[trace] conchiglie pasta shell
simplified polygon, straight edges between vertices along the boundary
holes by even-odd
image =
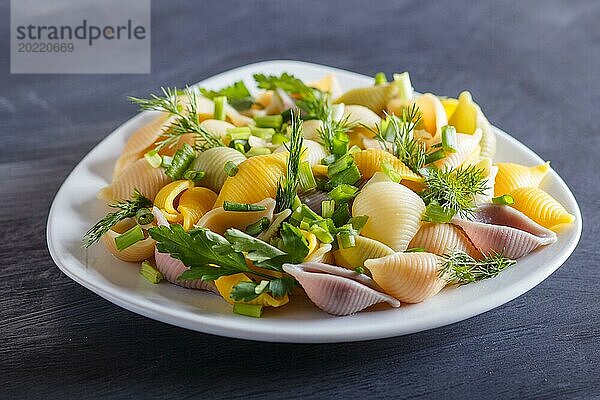
[[[478,111],[478,126],[482,131],[482,136],[480,142],[481,151],[480,156],[483,157],[493,158],[496,152],[497,140],[496,135],[491,125],[479,107],[477,107]]]
[[[233,304],[234,300],[231,298],[231,294],[233,287],[242,282],[251,282],[251,279],[242,273],[231,275],[221,277],[214,281],[219,293],[228,303]],[[289,298],[287,294],[283,297],[278,299],[274,298],[268,293],[263,293],[251,301],[243,302],[243,303],[247,304],[277,307],[285,305],[289,302]]]
[[[163,132],[169,128],[176,118],[166,113],[161,113],[149,123],[143,126],[134,132],[128,140],[122,152],[122,156],[127,156],[143,154],[153,145]]]
[[[364,262],[369,259],[380,258],[394,253],[394,250],[382,243],[370,238],[361,236],[357,236],[355,239],[356,244],[354,247],[344,248],[340,248],[333,252],[336,265],[351,269],[353,269],[359,266],[364,266]]]
[[[424,129],[430,136],[429,143],[434,144],[441,140],[441,128],[449,123],[448,122],[444,108],[438,97],[430,93],[425,93],[415,99],[414,103],[418,106],[421,114],[421,122]]]
[[[384,110],[389,100],[391,100],[397,93],[397,87],[393,84],[388,84],[386,85],[381,85],[357,88],[349,90],[336,99],[334,103],[342,103],[348,105],[359,105],[367,107],[378,114]]]
[[[305,262],[316,262],[323,263],[329,259],[328,254],[329,256],[332,248],[331,244],[320,243],[316,249],[310,254],[306,257]]]
[[[235,125],[223,120],[208,119],[201,122],[200,126],[205,129],[214,136],[222,138],[227,134],[227,130],[235,127]]]
[[[440,101],[442,104],[446,113],[447,118],[449,121],[452,115],[455,111],[458,105],[458,99],[445,97],[440,97]]]
[[[153,200],[160,189],[171,181],[162,168],[154,168],[143,158],[136,161],[125,170],[108,186],[99,191],[98,197],[106,201],[123,200],[129,199],[136,188],[149,199]]]
[[[427,252],[435,254],[442,255],[452,250],[462,250],[474,258],[478,259],[481,258],[481,252],[476,249],[462,229],[454,225],[445,223],[433,223],[425,222],[410,242],[409,248],[423,248]]]
[[[371,148],[354,153],[353,157],[356,165],[360,171],[363,178],[369,179],[377,172],[382,171],[381,164],[383,161],[387,161],[402,175],[402,179],[417,182],[423,182],[423,178],[412,171],[401,161],[392,154],[382,149]]]
[[[217,194],[208,188],[200,187],[195,187],[187,190],[181,195],[177,209],[177,211],[181,214],[183,222],[183,226],[186,231],[192,229],[195,224],[199,221],[201,217],[211,210],[217,197]]]
[[[323,125],[323,121],[314,119],[310,120],[303,121],[302,126],[302,132],[305,139],[316,140],[320,140],[320,134],[319,132]]]
[[[266,198],[275,198],[276,194],[277,185],[281,177],[285,175],[287,154],[286,152],[261,156],[256,156],[248,159],[238,165],[238,172],[234,177],[229,177],[225,180],[214,207],[221,207],[224,201],[228,201],[244,203],[254,203],[262,200]]]
[[[324,147],[320,144],[313,140],[303,139],[303,146],[304,152],[302,155],[302,161],[308,161],[310,166],[313,167],[320,164],[322,159],[326,157],[328,154]],[[288,155],[286,146],[281,144],[273,153],[275,154],[284,152]]]
[[[473,101],[471,95],[467,90],[460,93],[457,106],[448,122],[448,123],[456,128],[457,132],[468,134],[474,133],[478,126],[478,113],[477,106]]]
[[[567,212],[563,206],[551,196],[540,188],[520,188],[514,190],[509,193],[514,199],[515,203],[511,206],[520,211],[536,222],[544,227],[554,230],[558,225],[566,223],[571,223],[576,219],[573,215]]]
[[[114,227],[102,236],[102,242],[110,253],[122,260],[128,262],[139,262],[148,259],[154,254],[155,244],[155,240],[149,237],[134,244],[121,251],[117,249],[114,239],[132,227],[135,223],[130,219],[127,219],[120,222]]]
[[[482,133],[479,129],[473,134],[464,134],[458,133],[456,134],[457,140],[457,150],[455,153],[451,153],[442,159],[435,162],[434,164],[437,168],[444,169],[453,169],[458,167],[467,161],[474,152],[478,153],[472,158],[472,162],[476,162],[479,156],[478,152],[478,148]]]
[[[419,303],[437,294],[446,284],[446,279],[438,277],[438,273],[441,263],[441,258],[435,254],[427,253],[396,253],[392,255],[377,259],[367,260],[364,265],[371,271],[374,281],[386,292],[402,302],[413,303]]]
[[[276,203],[274,199],[270,198],[267,198],[255,204],[266,206],[266,209],[262,211],[242,212],[230,211],[226,211],[221,207],[215,208],[202,216],[196,226],[207,228],[214,232],[223,235],[228,228],[235,228],[243,231],[251,224],[266,216],[270,222],[273,218],[273,214]]]
[[[515,163],[497,163],[498,173],[495,180],[494,189],[495,196],[500,196],[511,192],[519,188],[526,187],[538,187],[550,169],[549,162],[532,167],[528,167]]]
[[[346,105],[344,108],[344,113],[343,118],[347,118],[349,123],[354,126],[351,132],[357,133],[361,133],[370,138],[371,138],[375,135],[374,131],[381,122],[381,118],[369,108],[359,105]]]
[[[116,180],[117,177],[126,169],[132,164],[136,161],[143,157],[141,154],[134,154],[130,155],[121,155],[115,163],[113,170],[112,181]]]
[[[178,222],[181,220],[181,216],[177,209],[175,202],[179,195],[188,189],[194,187],[194,182],[189,180],[177,180],[166,185],[162,188],[160,190],[155,197],[154,201],[154,205],[159,208],[169,222]]]
[[[225,164],[230,161],[237,165],[238,165],[247,159],[242,153],[232,148],[226,147],[214,147],[199,154],[192,165],[192,169],[206,172],[205,173],[205,177],[197,184],[208,188],[215,192],[219,192],[227,178],[227,175],[224,170]]]
[[[387,245],[396,251],[405,251],[410,241],[420,228],[422,216],[425,210],[425,205],[422,199],[415,193],[406,187],[393,182],[368,183],[353,201],[352,216],[365,215],[369,217],[361,233],[362,235],[379,241]]]
[[[331,98],[337,98],[342,92],[340,84],[337,78],[334,74],[328,74],[324,76],[324,77],[317,81],[309,83],[309,86],[316,88],[324,92],[327,92],[331,94]]]

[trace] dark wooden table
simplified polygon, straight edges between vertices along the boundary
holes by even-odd
[[[154,0],[152,20],[152,73],[148,75],[9,75],[8,0],[0,5],[0,177],[0,398],[330,398],[544,398],[600,398],[600,328],[599,183],[600,5],[597,1],[453,2],[261,2],[216,1],[199,4]],[[144,95],[162,85],[180,86],[247,63],[280,58],[314,61],[368,74],[409,70],[417,90],[453,95],[468,87],[492,120],[548,160],[572,188],[584,213],[584,232],[577,250],[558,271],[532,291],[501,307],[461,323],[404,337],[348,344],[320,345],[293,345],[250,342],[200,334],[153,321],[121,309],[71,281],[53,263],[46,248],[45,227],[49,206],[60,184],[76,163],[105,136],[136,112],[125,96]]]

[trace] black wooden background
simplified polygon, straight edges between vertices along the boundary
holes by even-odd
[[[330,398],[384,397],[401,398],[600,398],[599,312],[599,191],[600,3],[596,1],[451,1],[445,2],[367,1],[216,1],[212,2],[152,1],[152,73],[148,75],[9,75],[9,1],[3,0],[0,10],[0,320],[0,398]],[[260,60],[281,58],[318,62],[367,74],[409,70],[417,90],[453,95],[468,87],[494,124],[499,125],[548,160],[572,188],[584,212],[584,232],[578,249],[556,273],[530,292],[501,307],[461,323],[404,337],[348,344],[318,345],[271,344],[220,338],[169,326],[125,311],[70,281],[53,263],[46,248],[45,227],[49,206],[60,184],[79,160],[112,130],[136,113],[126,95],[144,95],[162,85],[178,85],[198,81],[221,71]]]

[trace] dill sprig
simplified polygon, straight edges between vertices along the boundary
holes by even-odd
[[[155,150],[160,150],[166,147],[172,147],[178,144],[183,135],[189,134],[193,134],[195,139],[194,149],[201,151],[211,148],[225,146],[220,138],[216,137],[201,126],[198,117],[197,94],[192,88],[186,87],[183,91],[175,88],[167,88],[161,87],[162,96],[151,94],[149,99],[144,99],[129,96],[130,101],[139,106],[141,110],[149,110],[166,112],[175,117],[175,122],[161,133],[161,140],[156,143]]]
[[[109,213],[87,231],[82,240],[82,245],[87,248],[88,247],[95,243],[116,224],[123,219],[135,216],[137,211],[143,208],[150,208],[153,206],[153,202],[144,196],[135,188],[130,200],[120,201],[110,204],[109,207],[119,209],[117,211]]]
[[[462,285],[478,281],[495,277],[500,274],[503,270],[515,264],[516,261],[505,257],[500,253],[492,252],[488,254],[481,260],[476,260],[464,251],[458,250],[454,250],[447,253],[442,256],[443,262],[437,276],[446,277],[449,283]]]
[[[377,126],[375,130],[371,129],[375,134],[375,138],[379,141],[382,148],[392,153],[414,172],[419,174],[419,170],[425,165],[426,161],[427,152],[425,143],[418,140],[413,137],[413,133],[415,128],[421,119],[421,113],[417,105],[413,104],[411,107],[403,109],[401,118],[394,115],[387,115],[385,122]]]
[[[350,130],[353,129],[356,124],[351,122],[348,115],[340,119],[334,119],[332,107],[330,105],[322,112],[327,116],[322,120],[323,124],[317,131],[319,135],[322,143],[331,154],[335,154],[334,147],[334,140],[337,138],[342,138],[347,139],[347,135]]]
[[[436,203],[446,209],[452,209],[462,217],[471,218],[475,208],[476,196],[484,194],[488,188],[483,170],[472,165],[465,167],[459,167],[455,169],[442,169],[433,168],[420,171],[425,177],[425,188],[420,194],[426,204]]]
[[[290,141],[284,145],[289,153],[286,168],[286,176],[281,178],[278,183],[276,195],[276,213],[287,209],[291,209],[298,191],[299,181],[299,168],[303,151],[302,121],[299,114],[298,110],[291,112]]]

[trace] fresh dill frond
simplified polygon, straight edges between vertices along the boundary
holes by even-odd
[[[215,147],[222,147],[224,145],[220,138],[216,137],[201,126],[198,117],[197,95],[194,89],[187,87],[183,90],[179,90],[176,88],[161,88],[162,96],[151,94],[149,99],[145,99],[133,97],[129,97],[130,101],[139,106],[141,110],[149,110],[166,112],[175,117],[175,121],[161,133],[161,139],[156,143],[155,150],[160,150],[166,147],[171,148],[178,144],[182,137],[187,134],[193,134],[195,142],[194,149],[202,151]]]
[[[317,131],[320,137],[321,142],[326,148],[330,154],[335,154],[335,147],[334,143],[335,139],[347,140],[348,139],[347,135],[349,131],[355,127],[355,123],[351,122],[348,115],[340,119],[334,119],[332,107],[330,106],[323,112],[327,116],[322,120],[323,124]]]
[[[436,168],[428,169],[423,173],[425,177],[425,188],[420,194],[426,204],[435,203],[446,209],[452,209],[462,217],[471,218],[475,208],[476,196],[484,194],[488,188],[483,170],[473,165],[465,167],[459,167],[455,169],[446,169],[442,170]]]
[[[302,120],[297,109],[295,113],[293,110],[291,114],[290,141],[284,145],[289,153],[286,168],[286,176],[281,178],[278,184],[276,194],[276,213],[287,209],[291,209],[296,196],[299,184],[299,168],[303,151]]]
[[[421,113],[417,105],[414,103],[411,107],[403,109],[401,118],[394,115],[385,115],[388,117],[372,131],[375,133],[375,138],[379,141],[382,148],[392,153],[414,172],[419,174],[419,170],[426,164],[427,151],[425,143],[418,140],[413,137],[413,133],[415,128],[421,119]]]
[[[88,247],[95,243],[116,224],[123,219],[135,216],[137,211],[143,208],[150,208],[153,206],[153,202],[144,196],[135,188],[130,200],[121,201],[109,204],[109,207],[118,209],[118,211],[109,213],[87,231],[82,240],[82,245],[87,248]]]
[[[446,278],[449,283],[462,285],[472,283],[478,281],[495,277],[507,268],[515,264],[516,261],[505,257],[500,253],[492,252],[489,254],[485,255],[484,259],[480,260],[475,259],[465,252],[460,250],[454,250],[447,253],[442,256],[443,262],[438,272],[438,276]]]

